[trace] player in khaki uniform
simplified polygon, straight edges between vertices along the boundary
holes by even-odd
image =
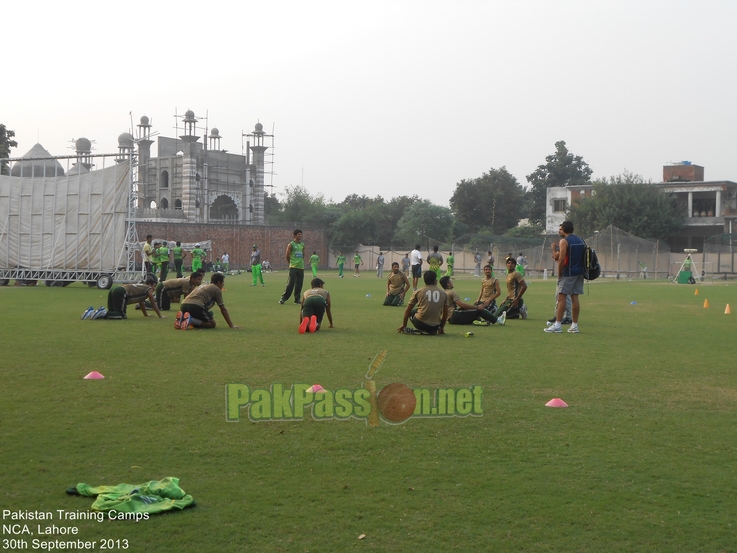
[[[527,286],[522,275],[516,271],[516,259],[509,256],[506,260],[506,266],[507,270],[506,283],[508,293],[506,298],[502,304],[498,307],[494,313],[498,318],[502,312],[506,312],[508,319],[514,319],[518,318],[527,319],[527,307],[523,302],[522,297],[526,290]]]
[[[505,325],[506,314],[502,313],[498,318],[485,308],[483,303],[478,303],[474,305],[470,305],[462,301],[454,288],[453,282],[450,276],[445,276],[440,279],[441,286],[447,294],[448,312],[448,323],[455,325],[466,325],[470,324],[483,325],[497,324],[501,325]]]
[[[163,318],[155,302],[154,293],[154,287],[157,282],[157,278],[155,274],[149,273],[142,284],[125,284],[113,286],[108,294],[107,304],[108,304],[106,319],[127,319],[126,310],[127,305],[138,304],[142,313],[146,317],[150,316],[146,312],[145,300],[148,299],[159,318]]]
[[[387,293],[383,305],[386,306],[398,306],[402,304],[407,290],[409,290],[410,286],[408,279],[403,273],[399,271],[399,262],[393,262],[391,266],[392,270],[387,280]]]
[[[485,277],[482,281],[480,293],[475,305],[483,304],[483,308],[492,312],[496,309],[496,304],[495,299],[501,295],[500,285],[498,279],[494,278],[491,265],[487,265],[483,268]]]
[[[215,303],[219,306],[223,317],[231,329],[239,329],[232,322],[223,301],[222,292],[225,277],[219,273],[214,273],[211,278],[211,284],[199,287],[187,296],[182,303],[175,322],[175,328],[186,330],[191,327],[200,328],[216,328],[216,323],[209,310]]]
[[[155,293],[156,303],[161,310],[169,311],[172,300],[180,301],[177,299],[182,296],[186,297],[188,295],[201,284],[205,272],[194,272],[187,278],[170,279],[164,282],[158,282]]]
[[[323,317],[326,313],[330,324],[328,328],[333,328],[333,322],[331,310],[331,301],[329,292],[323,288],[324,282],[321,278],[314,278],[311,282],[311,289],[306,291],[303,296],[300,312],[300,320],[299,333],[303,334],[307,331],[313,333],[320,329]]]
[[[427,334],[431,335],[444,334],[444,328],[447,318],[448,307],[446,293],[437,284],[437,276],[434,271],[428,270],[423,275],[425,286],[415,291],[412,296],[405,311],[402,324],[397,330],[399,333],[416,334]],[[407,328],[407,323],[410,318],[416,330]]]

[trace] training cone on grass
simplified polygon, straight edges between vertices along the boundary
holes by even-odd
[[[708,309],[709,308],[709,304],[708,299],[705,299],[703,307],[704,309]]]
[[[699,294],[698,289],[695,289],[694,295],[698,296]]]
[[[549,401],[549,402],[545,404],[545,406],[550,407],[563,408],[568,407],[568,404],[561,399],[559,398],[554,398]]]
[[[321,385],[317,384],[315,384],[306,390],[306,392],[311,393],[325,393],[326,391]]]
[[[728,314],[727,315],[731,314],[731,311],[730,306],[731,305],[727,304],[725,309],[724,314]]]
[[[104,379],[105,377],[100,373],[96,371],[93,371],[88,374],[83,378],[85,379],[89,379],[93,380]]]

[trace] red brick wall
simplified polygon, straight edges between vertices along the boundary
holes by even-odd
[[[293,228],[269,226],[239,226],[215,224],[167,223],[140,222],[136,224],[139,240],[143,240],[146,235],[184,242],[212,241],[212,252],[208,252],[208,261],[221,257],[226,250],[230,256],[230,269],[244,268],[250,266],[250,254],[255,243],[261,251],[261,261],[268,260],[275,269],[285,269],[287,265],[285,257],[286,247],[293,237]],[[305,253],[305,262],[315,250],[321,259],[320,268],[327,268],[328,254],[328,246],[324,229],[314,229],[303,227],[303,240],[306,246]]]
[[[700,166],[691,164],[692,165],[667,165],[663,167],[663,182],[685,182],[704,181],[704,168]]]

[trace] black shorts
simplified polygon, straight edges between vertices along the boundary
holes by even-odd
[[[213,320],[213,317],[210,316],[209,312],[200,306],[192,304],[182,303],[179,309],[184,313],[188,312],[194,318],[199,320],[203,322],[209,322]]]
[[[412,274],[413,278],[421,278],[422,276],[422,271],[421,264],[416,264],[418,265],[412,265]]]

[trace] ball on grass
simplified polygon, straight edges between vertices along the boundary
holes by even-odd
[[[411,417],[414,412],[416,405],[416,398],[414,392],[409,386],[399,383],[392,383],[383,387],[379,392],[377,398],[378,408],[382,418],[389,422],[396,423],[400,423],[405,421]]]

